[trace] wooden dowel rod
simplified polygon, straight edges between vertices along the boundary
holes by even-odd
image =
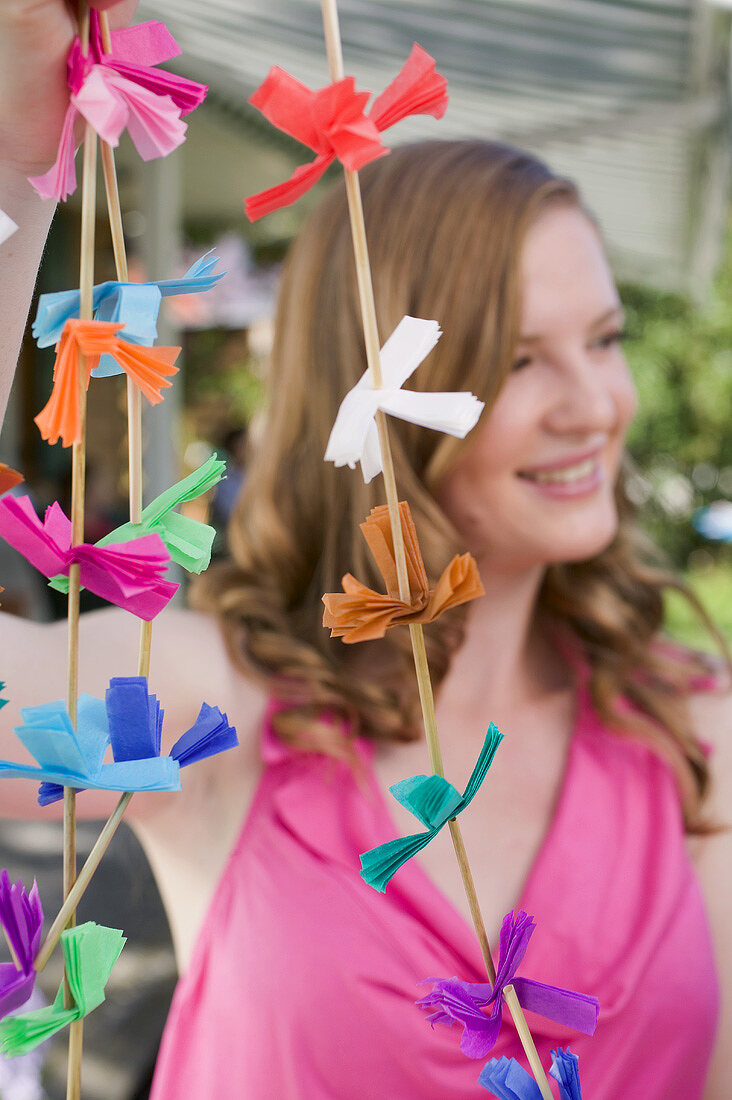
[[[88,122],[85,129],[83,157],[82,188],[80,286],[80,320],[92,319],[96,201],[96,133]],[[86,364],[80,355],[78,378],[81,429],[79,442],[73,445],[72,459],[71,546],[83,543],[86,448]],[[80,573],[78,565],[73,565],[69,574],[68,615],[68,658],[67,705],[71,721],[75,727],[77,719]],[[71,894],[76,878],[76,813],[74,788],[65,788],[63,822],[63,888],[64,900]],[[80,1100],[83,1045],[83,1023],[79,1020],[70,1025],[67,1070],[67,1100]],[[82,0],[80,7],[80,38],[84,54],[89,49],[89,6]],[[64,1003],[68,1008],[74,1002],[64,973]],[[75,912],[71,909],[65,926],[74,926]]]
[[[70,893],[56,917],[34,961],[35,971],[40,972],[48,962],[61,934],[68,922],[68,917],[78,904],[121,822],[132,797],[130,792],[121,795],[116,807],[105,824],[78,875]]]
[[[528,1061],[541,1093],[543,1100],[554,1100],[548,1080],[543,1068],[530,1031],[513,985],[509,984],[504,987],[503,993],[504,1001],[511,1014]]]
[[[21,965],[7,931],[3,925],[2,928],[5,938],[13,963],[17,969],[21,969]]]

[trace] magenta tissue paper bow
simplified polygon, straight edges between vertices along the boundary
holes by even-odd
[[[170,600],[179,586],[163,578],[170,559],[167,549],[159,535],[151,534],[122,543],[101,547],[84,543],[71,547],[72,528],[69,520],[56,501],[47,509],[42,523],[38,517],[28,496],[6,496],[0,500],[0,536],[23,555],[34,567],[50,579],[59,574],[68,575],[71,565],[80,564],[80,583],[90,591],[148,621],[154,618]]]
[[[511,983],[522,1007],[563,1025],[591,1035],[596,1029],[600,1005],[595,997],[552,986],[526,978],[514,977],[522,960],[535,927],[532,917],[520,909],[517,914],[509,913],[504,917],[500,934],[500,948],[495,987],[488,983],[470,983],[454,979],[426,979],[434,983],[433,992],[416,1002],[419,1007],[436,1009],[428,1018],[432,1025],[460,1023],[464,1028],[461,1043],[462,1052],[470,1058],[484,1058],[496,1043],[501,1029],[503,1008],[503,989]],[[485,1014],[484,1009],[490,1009],[490,1014]]]
[[[91,10],[89,52],[84,56],[79,38],[75,38],[67,59],[67,81],[71,94],[60,138],[56,162],[46,174],[28,179],[41,197],[63,201],[76,189],[74,123],[81,114],[105,142],[116,147],[125,127],[143,161],[167,155],[183,142],[187,126],[180,118],[201,104],[208,90],[206,86],[155,67],[180,53],[179,47],[162,22],[151,21],[111,33],[112,53],[104,52],[98,12]]]
[[[28,1001],[33,990],[35,978],[34,960],[39,949],[43,922],[43,910],[35,881],[30,892],[25,891],[22,881],[11,885],[7,871],[0,872],[0,921],[17,960],[17,966],[13,962],[0,964],[0,1018],[15,1010]]]

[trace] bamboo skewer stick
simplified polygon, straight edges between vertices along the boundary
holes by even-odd
[[[380,346],[358,173],[344,168],[344,172],[369,373],[372,387],[376,389],[383,386],[380,362]],[[385,490],[390,519],[400,596],[404,601],[409,599],[408,577],[394,468],[385,415],[380,410],[376,416]],[[444,776],[432,687],[421,624],[410,624],[410,633],[426,737],[431,764],[436,774]],[[475,886],[459,824],[455,818],[449,822],[450,833],[484,962],[491,984],[495,983],[496,975]],[[513,987],[508,986],[504,1000],[513,1018],[528,1060],[544,1100],[552,1100],[552,1094],[522,1010]],[[336,0],[321,0],[326,47],[330,76],[333,83],[344,78],[344,68]]]
[[[132,794],[129,792],[122,794],[115,809],[105,824],[87,859],[82,867],[70,892],[54,921],[34,961],[34,967],[37,972],[42,971],[47,964],[65,926],[69,915],[77,905],[107,849],[122,819]]]
[[[96,182],[96,133],[87,122],[85,131],[83,157],[80,277],[80,319],[92,319]],[[71,508],[72,546],[83,542],[86,444],[86,408],[85,363],[81,355],[78,380],[81,428],[81,438],[72,448],[72,504]],[[79,627],[80,569],[77,563],[70,568],[68,602],[68,664],[67,705],[71,722],[75,727],[77,719]],[[69,896],[76,880],[76,820],[75,789],[64,787],[63,818],[63,899]],[[79,1020],[70,1025],[67,1070],[67,1100],[80,1100],[83,1041],[83,1021]],[[84,1],[80,8],[80,35],[83,53],[89,49],[89,9]],[[70,1008],[73,1002],[65,974],[64,979],[64,1004]],[[70,928],[75,922],[75,912],[72,908],[65,926]]]
[[[128,441],[129,501],[130,522],[140,524],[142,515],[142,394],[128,377],[127,383]],[[129,282],[129,277],[117,178],[113,150],[109,144],[101,141],[101,156],[110,227],[117,277],[120,282]],[[138,666],[138,675],[149,676],[152,622],[141,621]],[[102,42],[105,51],[111,52],[112,47],[108,16],[106,12],[101,12],[99,17]]]
[[[3,931],[5,938],[13,963],[17,969],[21,969],[21,965],[17,955],[12,944],[9,936],[4,926],[3,927]]]

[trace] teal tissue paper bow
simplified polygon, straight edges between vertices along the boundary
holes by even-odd
[[[394,839],[360,855],[362,878],[377,891],[383,892],[396,871],[430,842],[450,819],[454,818],[470,804],[481,786],[503,736],[491,722],[475,766],[462,795],[444,778],[435,774],[430,776],[420,775],[412,776],[393,785],[389,789],[398,802],[406,808],[427,828],[427,832]]]
[[[103,537],[95,545],[102,547],[114,543],[123,543],[145,535],[158,534],[167,548],[171,560],[189,572],[198,574],[208,567],[215,530],[212,526],[172,511],[181,503],[195,499],[216,485],[225,475],[225,464],[214,453],[203,465],[157,497],[142,511],[140,524],[126,523]],[[49,586],[61,592],[68,592],[69,584],[68,577],[59,575],[49,580]]]

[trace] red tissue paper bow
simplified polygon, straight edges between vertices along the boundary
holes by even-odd
[[[162,401],[162,389],[171,385],[167,378],[179,370],[173,365],[181,347],[150,347],[136,345],[124,340],[116,334],[126,326],[118,322],[84,321],[72,318],[65,323],[61,338],[56,346],[52,393],[46,406],[34,419],[44,439],[54,445],[61,437],[63,446],[79,443],[81,436],[81,421],[78,378],[79,360],[83,355],[84,377],[84,388],[88,389],[91,372],[98,364],[101,353],[110,354],[152,405]]]
[[[297,168],[290,179],[244,200],[247,216],[253,221],[295,201],[314,185],[336,158],[348,169],[355,171],[390,151],[380,140],[380,133],[410,115],[429,114],[438,119],[444,115],[448,101],[446,79],[436,72],[434,59],[415,42],[411,53],[398,75],[374,102],[368,114],[363,114],[370,92],[356,93],[354,78],[348,77],[316,91],[311,90],[280,68],[273,67],[265,80],[249,100],[275,126],[313,150],[317,155],[314,161]]]
[[[159,64],[181,54],[179,47],[162,22],[150,21],[111,33],[112,52],[108,54],[104,50],[98,11],[91,9],[89,51],[84,55],[79,37],[75,38],[67,59],[67,83],[71,94],[60,138],[56,162],[48,172],[28,180],[42,197],[63,201],[76,189],[74,123],[80,114],[90,123],[102,139],[115,147],[125,127],[142,159],[147,160],[166,155],[182,143],[187,128],[180,118],[199,106],[208,91],[207,86],[158,68]]]

